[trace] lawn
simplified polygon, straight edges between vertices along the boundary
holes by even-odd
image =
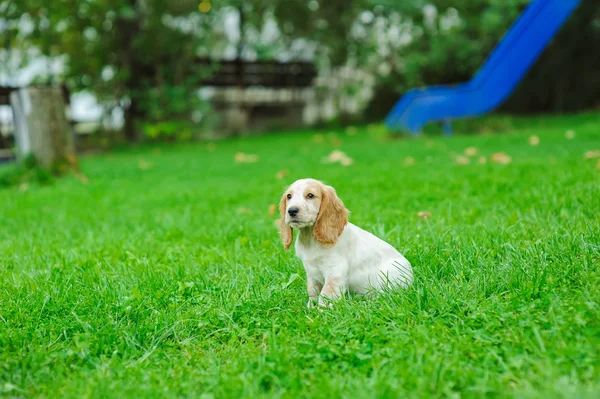
[[[72,176],[46,185],[33,184],[0,189],[0,392],[9,397],[192,398],[328,398],[491,397],[596,398],[600,396],[600,167],[587,151],[600,150],[600,114],[519,118],[492,117],[456,125],[454,138],[432,134],[419,138],[390,139],[380,126],[334,131],[291,132],[205,143],[124,148],[80,158],[88,184]],[[286,185],[308,175],[332,184],[351,212],[350,220],[395,245],[414,265],[415,287],[371,300],[351,296],[325,312],[306,308],[305,278],[301,262],[282,248],[272,211]],[[354,159],[350,166],[322,162],[336,148]]]

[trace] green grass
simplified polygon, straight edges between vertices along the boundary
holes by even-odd
[[[587,150],[600,150],[600,117],[597,113],[571,116],[516,119],[493,117],[451,138],[390,139],[380,127],[323,133],[324,143],[314,143],[314,132],[289,133],[200,144],[126,149],[82,158],[82,170],[90,178],[89,185],[70,177],[48,184],[0,190],[0,393],[12,397],[61,397],[325,398],[492,397],[593,398],[600,397],[600,173],[595,160],[583,159]],[[292,251],[284,252],[268,206],[278,202],[285,185],[308,175],[332,184],[351,212],[351,221],[392,243],[413,263],[416,282],[412,289],[369,300],[351,297],[325,313],[307,309],[303,267]],[[356,162],[347,167],[320,161],[335,148],[332,139]],[[475,146],[488,162],[459,165],[454,160],[466,147]],[[243,164],[233,162],[237,151],[261,156],[257,163]],[[504,165],[489,162],[489,155],[502,151],[512,156],[512,163]],[[538,147],[527,144],[533,133],[541,138]],[[416,216],[419,211],[432,212],[426,221]],[[277,171],[290,170],[283,180],[276,179]],[[565,139],[567,129],[575,130],[575,139]]]

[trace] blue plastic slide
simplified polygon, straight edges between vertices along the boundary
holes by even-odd
[[[481,115],[492,110],[501,104],[514,89],[550,41],[582,0],[533,0],[507,33],[471,81],[453,86],[436,86],[410,90],[396,103],[386,118],[386,126],[392,130],[403,129],[417,135],[426,123],[433,121],[445,121],[448,129],[450,119],[462,118]]]

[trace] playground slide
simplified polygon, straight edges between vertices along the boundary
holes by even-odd
[[[410,90],[396,103],[386,118],[386,126],[392,130],[403,129],[417,135],[425,124],[432,121],[443,121],[448,122],[452,119],[476,116],[489,112],[501,104],[514,89],[550,41],[582,0],[533,0],[507,33],[471,81],[453,86],[436,86]]]

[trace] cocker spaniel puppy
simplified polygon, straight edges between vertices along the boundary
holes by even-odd
[[[359,293],[377,292],[387,287],[394,288],[398,287],[405,288],[412,284],[413,280],[412,266],[407,259],[388,243],[348,221],[348,211],[338,197],[334,188],[314,179],[301,179],[294,182],[284,193],[280,202],[280,217],[279,224],[281,236],[285,250],[290,248],[293,238],[293,229],[297,229],[299,233],[295,245],[296,254],[302,261],[307,275],[308,308],[317,303],[322,306],[339,298],[348,291]]]

